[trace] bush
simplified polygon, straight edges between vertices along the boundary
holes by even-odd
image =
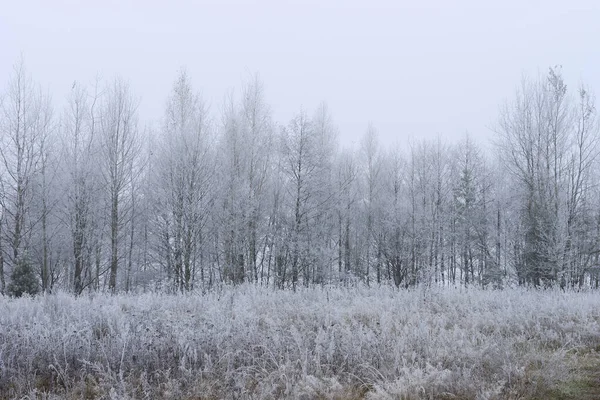
[[[11,276],[11,281],[7,288],[7,293],[11,296],[16,297],[20,297],[24,294],[34,295],[39,292],[39,283],[35,273],[30,263],[25,260],[20,260],[16,267],[13,270]]]

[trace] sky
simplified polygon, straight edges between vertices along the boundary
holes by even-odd
[[[344,0],[165,1],[151,0],[0,0],[0,89],[6,86],[14,64],[22,58],[33,78],[52,94],[56,108],[60,109],[74,82],[92,83],[97,75],[106,80],[119,76],[129,81],[140,102],[140,121],[158,126],[167,97],[179,70],[184,67],[217,117],[227,93],[240,88],[247,77],[257,72],[264,83],[266,98],[278,123],[287,123],[300,109],[313,110],[325,100],[338,127],[340,142],[347,147],[358,144],[370,121],[379,131],[380,142],[387,146],[413,139],[441,139],[456,143],[467,133],[477,141],[488,142],[493,136],[493,126],[497,118],[499,105],[512,97],[523,75],[535,76],[559,64],[570,88],[585,82],[592,90],[600,93],[600,2],[593,0],[512,0],[494,1],[472,0],[372,0],[368,1]]]

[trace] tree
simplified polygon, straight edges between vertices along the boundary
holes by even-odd
[[[207,235],[204,231],[212,199],[210,191],[213,184],[213,158],[209,147],[210,137],[210,129],[206,107],[200,96],[194,92],[186,72],[182,71],[174,84],[172,93],[167,103],[161,138],[159,142],[163,151],[157,155],[157,186],[160,192],[156,206],[158,227],[160,248],[160,260],[165,267],[175,289],[182,291],[192,289],[199,268],[201,283],[204,284],[204,248]]]
[[[220,224],[222,228],[220,233],[221,241],[221,247],[220,251],[223,255],[223,262],[222,275],[224,279],[235,284],[243,283],[246,278],[245,235],[247,207],[246,206],[245,185],[247,161],[246,142],[241,127],[240,114],[235,101],[233,93],[230,93],[223,104],[221,134],[220,169],[222,176],[221,197],[221,207]]]
[[[290,280],[294,289],[302,276],[304,285],[309,285],[310,269],[310,264],[316,262],[314,251],[316,247],[311,240],[315,235],[317,226],[328,220],[325,211],[334,199],[330,184],[333,149],[335,149],[336,131],[331,121],[331,117],[326,106],[322,104],[318,109],[314,119],[310,119],[304,110],[300,111],[282,131],[282,167],[287,180],[287,203],[289,242],[289,252]],[[280,278],[282,283],[287,281],[287,269],[283,269],[283,274]]]
[[[582,286],[585,274],[593,264],[598,264],[597,240],[599,232],[590,222],[595,219],[592,205],[594,184],[593,175],[597,167],[598,156],[600,150],[597,138],[600,129],[594,96],[589,89],[582,85],[578,91],[573,113],[574,122],[573,137],[567,158],[566,173],[567,177],[566,202],[566,222],[561,271],[561,285],[565,285],[567,280]],[[596,285],[598,280],[596,274]]]
[[[294,290],[298,281],[300,270],[304,265],[306,258],[306,243],[302,241],[305,230],[305,223],[309,209],[309,201],[313,196],[310,178],[316,177],[318,164],[315,158],[315,144],[311,123],[305,112],[301,111],[289,124],[283,133],[284,149],[286,160],[285,168],[290,182],[290,194],[292,218],[290,222],[291,242],[291,282]],[[280,278],[284,283],[287,277],[284,270]]]
[[[220,141],[222,183],[221,190],[223,196],[221,206],[221,250],[224,260],[224,277],[235,283],[240,283],[246,280],[257,282],[264,269],[265,256],[264,252],[268,235],[265,214],[269,206],[268,185],[272,171],[272,159],[274,134],[270,108],[264,98],[264,87],[257,74],[253,76],[244,84],[240,103],[236,102],[233,92],[226,98],[223,108]]]
[[[0,257],[0,275],[4,276],[4,265],[8,264],[9,268],[16,268],[30,249],[32,232],[39,222],[31,218],[32,206],[34,199],[34,182],[41,169],[43,153],[43,144],[52,126],[52,112],[49,99],[32,80],[27,73],[23,61],[15,67],[0,109],[0,160],[3,172],[3,191],[1,199],[2,217],[0,235],[0,249],[4,251]]]
[[[130,210],[125,207],[131,188],[131,183],[135,170],[134,166],[141,151],[141,144],[137,124],[137,109],[138,103],[133,97],[128,85],[120,79],[116,79],[106,87],[100,108],[99,120],[101,155],[101,169],[109,205],[110,255],[110,271],[108,287],[114,293],[117,287],[117,275],[120,261],[119,250],[121,243],[121,231],[127,220],[132,215]]]
[[[41,279],[41,291],[50,292],[62,272],[59,267],[61,255],[61,243],[60,235],[62,227],[56,212],[59,195],[58,180],[58,153],[55,145],[57,137],[55,128],[53,125],[41,139],[40,150],[39,171],[33,179],[33,198],[31,215],[34,221],[39,221],[39,229],[35,229],[32,233],[31,253],[32,261],[40,266],[39,271]]]
[[[497,286],[501,277],[498,259],[492,256],[489,240],[490,236],[490,225],[493,221],[487,216],[491,209],[491,184],[487,176],[486,165],[480,150],[468,135],[455,149],[455,160],[456,180],[453,184],[452,222],[453,242],[461,262],[465,283],[477,281],[481,286],[493,281]]]
[[[79,294],[87,287],[99,279],[99,271],[93,272],[93,253],[95,230],[97,215],[94,204],[100,192],[100,178],[98,174],[98,115],[98,96],[96,89],[91,96],[84,87],[76,83],[72,89],[67,106],[63,114],[62,132],[63,136],[63,173],[64,197],[63,208],[71,238],[71,248],[73,271],[73,278],[72,285],[74,293]]]
[[[5,278],[4,267],[5,261],[3,243],[3,236],[4,228],[3,230],[5,216],[6,212],[4,210],[4,198],[3,181],[0,175],[0,237],[0,294],[4,294],[6,286],[6,282]]]
[[[358,170],[353,154],[347,150],[339,155],[336,165],[336,182],[337,224],[338,272],[340,281],[347,283],[352,276],[358,277],[362,274],[356,253],[359,247],[359,243],[355,238],[357,220],[356,216],[358,212],[357,208],[358,196],[357,184]]]
[[[590,173],[597,155],[594,136],[598,133],[593,98],[583,89],[579,91],[579,101],[574,105],[558,68],[551,68],[547,76],[534,81],[524,80],[514,102],[505,105],[501,111],[497,131],[500,139],[499,144],[505,167],[517,180],[516,188],[519,194],[520,228],[518,235],[522,240],[515,242],[515,264],[519,282],[536,286],[558,283],[565,285],[569,280],[573,284],[579,281],[591,258],[573,249],[575,222],[586,208],[584,195],[590,187]]]
[[[363,189],[365,193],[363,195],[366,231],[365,239],[366,247],[365,259],[366,267],[366,280],[368,285],[370,281],[371,266],[373,263],[373,258],[375,258],[375,273],[377,283],[381,283],[381,252],[377,232],[379,226],[381,226],[381,169],[382,165],[377,131],[373,125],[369,124],[368,128],[361,142],[362,171]]]
[[[25,294],[32,295],[36,295],[39,291],[39,286],[38,279],[33,268],[26,258],[27,257],[22,257],[17,265],[13,270],[11,274],[11,281],[7,288],[7,293],[11,296],[16,297],[20,297]]]
[[[244,86],[241,108],[241,127],[245,145],[246,159],[246,185],[248,203],[247,218],[247,267],[254,282],[258,282],[258,274],[259,254],[263,255],[259,264],[263,265],[264,255],[259,250],[265,237],[265,229],[262,222],[268,199],[267,195],[267,184],[269,179],[273,137],[273,130],[270,107],[265,102],[263,85],[258,75],[254,75],[250,81]]]
[[[333,279],[333,274],[327,275],[335,261],[336,255],[334,243],[336,228],[335,224],[336,208],[336,203],[340,198],[340,182],[336,182],[336,177],[340,163],[338,144],[338,131],[327,103],[321,102],[315,110],[312,120],[316,147],[317,172],[312,180],[313,190],[313,210],[308,214],[307,227],[309,250],[308,267],[305,271],[305,284],[312,282],[323,284],[326,278]],[[351,170],[355,172],[356,163],[352,162]],[[352,182],[346,181],[347,187]],[[353,194],[357,187],[352,187]],[[354,154],[348,154],[351,158]],[[351,177],[355,179],[355,174]]]
[[[410,170],[408,164],[397,147],[389,150],[383,161],[383,191],[382,231],[378,240],[378,249],[381,253],[382,262],[386,267],[382,274],[388,281],[392,281],[398,288],[402,285],[406,287],[416,282],[411,281],[410,275],[414,276],[416,269],[416,230],[416,211],[417,205],[416,192],[411,190],[414,184],[415,175],[411,163]]]

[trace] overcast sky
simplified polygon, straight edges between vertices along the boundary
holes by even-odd
[[[487,141],[501,101],[511,96],[523,73],[533,75],[559,63],[570,87],[583,81],[600,94],[600,6],[596,0],[546,1],[507,0],[499,1],[468,0],[360,1],[345,0],[297,1],[273,0],[238,1],[74,0],[0,0],[0,85],[5,86],[14,63],[22,56],[34,79],[51,92],[58,107],[75,81],[91,83],[98,72],[106,79],[118,75],[128,80],[141,100],[140,117],[143,122],[160,120],[166,99],[180,66],[186,67],[196,88],[202,91],[212,110],[218,112],[228,89],[238,88],[249,73],[258,72],[265,84],[267,99],[278,122],[286,123],[302,107],[312,111],[320,101],[327,101],[339,130],[342,144],[357,142],[371,120],[377,128],[384,145],[413,138],[433,138],[439,135],[453,142],[467,131],[474,137]]]

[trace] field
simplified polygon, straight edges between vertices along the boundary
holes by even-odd
[[[501,291],[459,288],[398,290],[389,287],[311,288],[291,292],[253,286],[224,287],[206,294],[172,295],[158,294],[114,295],[93,294],[77,297],[64,293],[21,299],[0,298],[0,398],[65,399],[331,399],[598,399],[600,387],[600,293],[591,291],[573,292],[508,289]]]

